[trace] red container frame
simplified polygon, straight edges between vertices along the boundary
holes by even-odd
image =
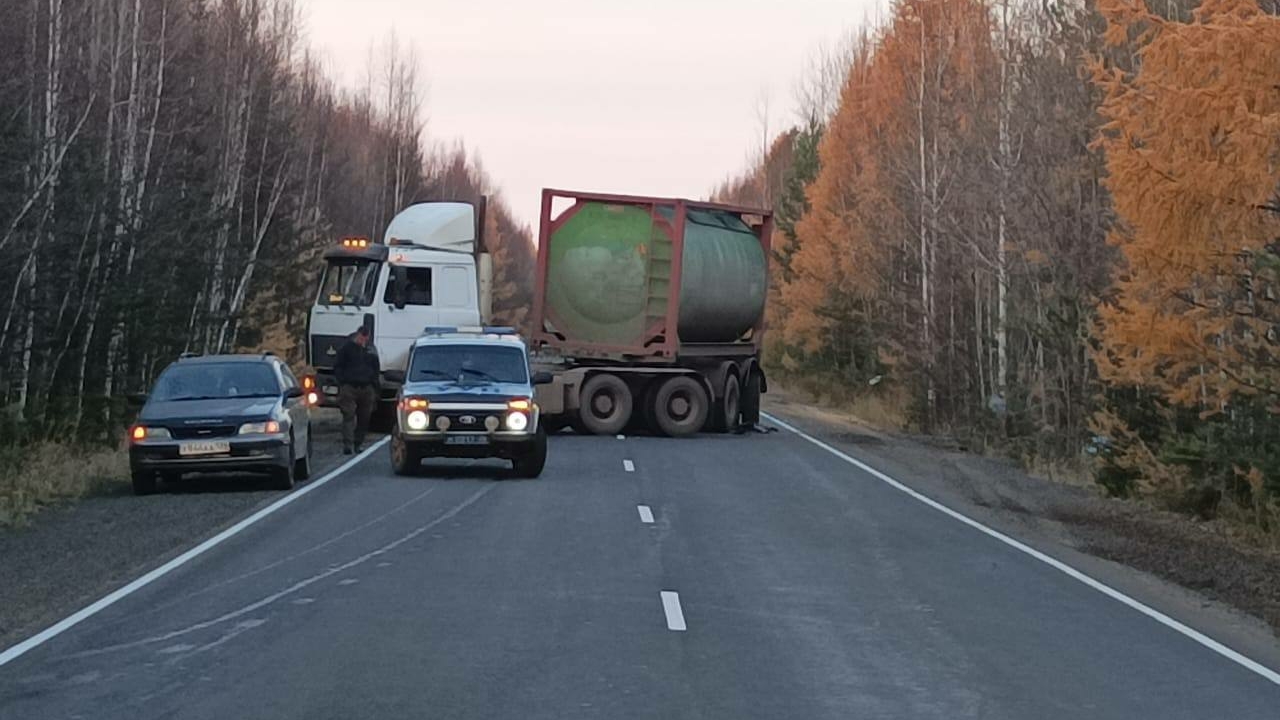
[[[543,189],[542,196],[532,319],[532,340],[535,345],[554,348],[565,355],[601,359],[642,359],[673,361],[683,355],[734,354],[759,354],[764,332],[764,313],[752,329],[748,339],[730,343],[700,344],[681,343],[678,335],[685,221],[688,209],[709,209],[760,217],[763,221],[754,228],[766,259],[766,298],[769,284],[773,216],[771,211],[751,207],[683,199],[549,189]],[[666,316],[662,326],[645,333],[650,337],[661,336],[661,340],[621,346],[601,344],[570,337],[562,338],[547,330],[548,313],[545,300],[549,266],[550,238],[557,229],[577,212],[584,202],[601,202],[618,205],[630,205],[646,208],[672,241],[671,273],[667,301]],[[552,206],[556,198],[570,199],[574,204],[556,217],[552,218]],[[659,219],[656,210],[658,206],[675,207],[674,224]]]

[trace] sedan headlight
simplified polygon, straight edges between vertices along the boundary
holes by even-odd
[[[249,423],[242,424],[237,433],[241,435],[256,434],[280,434],[281,428],[279,422],[272,420],[272,421]]]
[[[508,414],[506,418],[506,425],[507,429],[518,432],[525,430],[529,424],[529,417],[524,412],[514,411]]]
[[[137,425],[132,428],[130,432],[130,437],[132,441],[153,440],[164,440],[171,439],[171,435],[168,429],[161,427],[150,427],[141,425]]]
[[[421,431],[427,429],[429,422],[429,418],[426,412],[419,410],[415,410],[408,413],[406,417],[406,423],[409,429],[416,431]]]

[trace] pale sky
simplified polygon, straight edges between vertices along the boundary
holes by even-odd
[[[724,177],[745,167],[747,155],[759,142],[758,99],[768,93],[773,133],[795,120],[793,86],[814,49],[867,20],[878,0],[559,0],[299,0],[309,45],[325,60],[331,75],[348,86],[364,85],[370,44],[384,43],[393,29],[403,45],[414,44],[425,81],[426,134],[431,141],[460,141],[476,153],[520,220],[533,224],[537,220],[541,187],[702,198]]]

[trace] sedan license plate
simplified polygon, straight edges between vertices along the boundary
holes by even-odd
[[[482,435],[454,435],[445,437],[445,444],[450,445],[489,445],[489,437]]]
[[[229,441],[194,441],[181,443],[179,447],[179,455],[184,457],[208,455],[225,454],[230,452],[230,445]]]

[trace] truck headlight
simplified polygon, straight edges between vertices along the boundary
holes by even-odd
[[[506,427],[510,430],[519,432],[525,430],[529,424],[529,417],[524,412],[514,411],[508,414],[506,418]]]
[[[421,410],[415,410],[408,413],[406,417],[406,423],[409,429],[417,431],[425,430],[428,426],[429,422],[429,418],[426,412]]]

